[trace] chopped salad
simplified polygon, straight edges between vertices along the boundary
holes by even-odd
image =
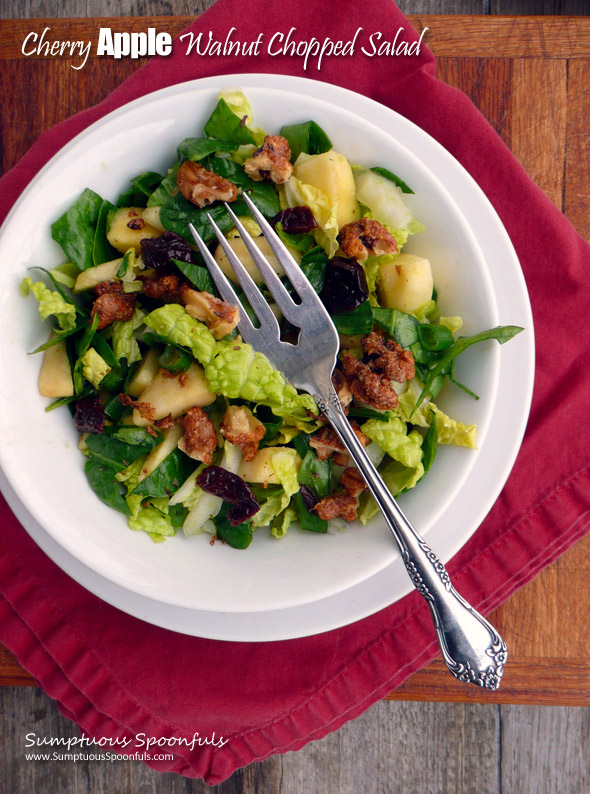
[[[356,165],[334,149],[327,133],[312,120],[284,127],[275,135],[256,127],[248,100],[241,91],[222,91],[201,136],[182,140],[165,175],[149,171],[137,176],[113,203],[87,188],[50,228],[67,261],[36,280],[27,275],[21,291],[38,299],[41,318],[53,322],[49,339],[35,351],[43,354],[38,390],[52,401],[46,411],[68,405],[77,428],[88,481],[98,498],[127,517],[129,527],[159,542],[182,530],[187,537],[204,532],[236,548],[247,548],[258,528],[280,539],[294,523],[303,531],[323,533],[358,519],[364,524],[379,510],[343,446],[309,394],[299,393],[264,357],[239,337],[239,310],[221,300],[187,227],[194,224],[230,280],[237,281],[207,219],[211,214],[258,285],[263,282],[223,203],[229,201],[287,287],[291,286],[240,196],[247,193],[290,249],[332,317],[342,343],[333,383],[356,433],[394,496],[417,486],[433,464],[439,443],[476,447],[476,428],[446,415],[435,402],[446,380],[478,398],[454,377],[455,358],[472,344],[492,338],[503,344],[523,329],[507,325],[460,337],[461,317],[441,316],[429,259],[402,251],[407,239],[423,229],[404,200],[412,188],[380,164]],[[280,320],[283,338],[296,338],[297,333],[265,294]]]

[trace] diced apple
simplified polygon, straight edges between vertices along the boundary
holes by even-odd
[[[38,386],[40,394],[45,397],[56,398],[72,396],[74,392],[73,381],[65,341],[61,341],[44,351],[43,359],[38,381]]]
[[[430,262],[425,258],[403,252],[391,262],[382,266],[380,270],[380,279],[378,285],[378,293],[380,301],[385,308],[392,308],[408,313],[412,313],[416,311],[431,299],[433,288],[433,280]]]
[[[345,156],[331,150],[322,154],[310,156],[300,156],[294,167],[294,175],[303,182],[311,185],[317,188],[327,195],[331,203],[337,205],[337,222],[339,228],[348,223],[358,219],[359,213],[355,181],[349,161]]]
[[[258,270],[252,258],[246,248],[245,244],[241,238],[231,238],[228,242],[254,281],[259,284],[263,283],[263,279]],[[284,270],[271,250],[269,244],[263,236],[254,239],[254,241],[265,257],[271,266],[279,276],[284,276]],[[217,262],[224,273],[230,280],[237,284],[238,282],[233,269],[221,245],[219,245],[216,250],[214,255]]]
[[[216,397],[209,389],[203,370],[196,362],[186,372],[173,375],[165,370],[159,370],[152,382],[141,393],[138,397],[138,402],[148,404],[152,409],[151,417],[155,420],[164,418],[170,415],[175,418],[185,413],[193,406],[206,406],[215,401]],[[149,420],[141,416],[139,410],[133,409],[133,423],[142,426],[149,424]]]
[[[176,447],[183,431],[179,424],[175,424],[174,427],[164,430],[164,437],[161,443],[150,452],[145,461],[138,478],[140,482],[152,473]]]
[[[128,384],[127,391],[130,396],[136,398],[150,385],[156,376],[160,368],[158,359],[160,352],[157,348],[150,348],[131,378]]]
[[[130,248],[134,248],[135,253],[138,257],[141,251],[140,241],[145,238],[157,237],[162,234],[161,230],[153,226],[143,219],[144,208],[129,207],[118,209],[110,219],[110,224],[107,234],[107,238],[111,245],[117,250],[124,253]]]
[[[273,447],[267,447],[258,451],[252,460],[248,461],[242,461],[238,470],[238,475],[247,482],[255,483],[280,484],[274,469],[272,462],[273,456],[281,448]],[[297,455],[293,455],[293,464],[298,471],[302,459]]]
[[[100,283],[106,281],[113,281],[116,277],[119,268],[122,262],[122,257],[88,269],[80,273],[77,278],[73,290],[76,294],[77,293],[94,288]]]

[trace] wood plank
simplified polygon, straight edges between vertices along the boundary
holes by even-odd
[[[446,15],[409,15],[408,21],[420,31],[425,27],[429,28],[424,40],[438,57],[470,57],[566,59],[572,60],[587,58],[590,47],[590,19],[582,17],[504,17],[460,16]],[[46,26],[51,27],[46,41],[89,41],[93,43],[89,59],[108,60],[108,56],[96,56],[96,44],[100,27],[108,26],[115,32],[141,32],[150,27],[170,32],[174,37],[194,20],[194,16],[139,16],[131,19],[114,17],[107,18],[0,20],[0,60],[23,58],[22,49],[25,38],[31,32],[41,34]],[[40,55],[29,55],[26,60],[45,59]],[[79,56],[75,56],[74,61],[80,62]]]
[[[590,166],[590,137],[588,133],[588,110],[590,106],[590,58],[585,61],[568,61],[568,72],[567,137],[566,142],[567,154],[563,208],[565,213],[585,240],[590,242],[590,186],[589,182]]]

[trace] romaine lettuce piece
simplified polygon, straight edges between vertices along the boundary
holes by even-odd
[[[477,429],[475,425],[467,425],[451,418],[442,411],[433,403],[429,403],[428,406],[435,415],[437,427],[439,444],[449,444],[477,449],[476,438]]]
[[[102,381],[111,370],[111,368],[95,349],[90,347],[79,360],[82,366],[82,373],[85,379],[88,381],[97,389]]]
[[[294,509],[289,507],[273,519],[271,526],[271,534],[277,538],[283,538],[289,527],[297,518],[297,511]]]
[[[173,526],[170,517],[162,512],[154,506],[148,504],[138,510],[137,514],[128,518],[128,523],[130,528],[135,531],[145,531],[154,542],[163,542],[166,538],[176,535],[176,530]]]
[[[357,190],[357,197],[360,204],[367,208],[369,212],[364,214],[382,223],[394,236],[400,248],[406,243],[409,236],[424,230],[424,226],[415,219],[406,203],[402,190],[392,181],[386,177],[370,169],[355,167],[353,171]]]
[[[55,316],[61,329],[65,331],[72,330],[76,324],[76,309],[74,305],[69,303],[56,291],[52,291],[42,282],[33,282],[30,277],[26,277],[21,284],[20,291],[26,297],[31,291],[39,303],[39,312],[43,321],[50,315]]]
[[[393,460],[379,471],[391,494],[395,496],[414,487],[424,474],[424,468],[421,462],[415,467],[409,467],[405,466],[397,460]],[[366,493],[361,498],[361,506],[358,515],[359,520],[365,526],[369,519],[379,511],[378,505],[374,499],[370,494]]]
[[[138,330],[143,324],[146,313],[142,309],[136,308],[131,319],[127,321],[115,321],[112,325],[112,344],[114,353],[118,361],[125,357],[129,366],[142,358],[138,343],[134,336],[134,332]]]
[[[412,469],[416,469],[421,465],[422,449],[421,451],[422,437],[419,431],[413,430],[408,435],[406,423],[398,416],[391,414],[387,422],[372,419],[362,425],[361,430],[366,435],[395,460]]]
[[[190,349],[196,359],[204,366],[211,360],[215,349],[216,343],[214,338],[207,326],[190,316],[186,311],[184,307],[178,304],[169,304],[158,308],[146,316],[144,320],[145,324],[156,333],[173,343]]]

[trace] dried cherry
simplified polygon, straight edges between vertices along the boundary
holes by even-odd
[[[237,526],[252,517],[261,508],[250,486],[236,474],[216,465],[211,465],[202,471],[196,479],[197,485],[207,492],[234,506],[227,513],[227,519],[232,526]]]
[[[142,257],[146,267],[158,269],[168,267],[173,263],[170,261],[174,259],[189,263],[193,262],[193,251],[185,240],[174,232],[167,231],[158,237],[145,238],[140,241]]]
[[[314,492],[306,485],[302,484],[299,490],[302,500],[307,510],[310,511],[316,506],[319,500]]]
[[[327,263],[324,285],[319,297],[330,314],[342,313],[352,311],[367,300],[369,296],[369,292],[365,272],[362,266],[355,260],[342,257],[335,257]]]
[[[279,221],[282,225],[283,231],[288,234],[296,234],[307,233],[316,228],[317,228],[317,223],[312,213],[311,209],[307,206],[297,206],[299,207],[289,208],[281,211],[271,220],[274,227]]]
[[[105,418],[104,408],[99,398],[93,398],[89,397],[76,401],[74,412],[74,420],[77,430],[82,433],[89,433],[104,434]]]

